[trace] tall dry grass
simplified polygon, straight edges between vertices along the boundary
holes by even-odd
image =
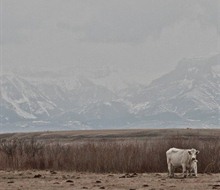
[[[166,156],[165,152],[171,147],[184,148],[195,148],[201,151],[198,157],[198,172],[220,172],[220,142],[219,138],[208,139],[190,138],[183,138],[180,136],[175,136],[169,139],[137,140],[105,140],[81,142],[77,141],[70,144],[48,143],[46,144],[32,140],[28,141],[16,139],[8,141],[6,140],[0,142],[0,169],[14,169],[18,170],[33,169],[40,169],[77,171],[96,172],[100,173],[109,172],[166,172],[167,170]]]

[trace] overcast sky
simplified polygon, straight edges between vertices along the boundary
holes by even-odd
[[[58,70],[63,67],[74,67],[78,65],[87,68],[93,68],[105,66],[119,70],[124,73],[139,80],[150,80],[156,77],[162,73],[173,69],[179,60],[186,57],[196,57],[207,56],[219,52],[220,0],[1,0],[1,45],[2,51],[1,58],[2,72],[9,68],[13,69],[21,67],[29,67],[37,69],[45,69],[52,68]]]

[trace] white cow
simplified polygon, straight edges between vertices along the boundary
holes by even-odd
[[[168,168],[169,177],[174,177],[174,171],[176,167],[178,167],[182,166],[183,177],[186,177],[187,175],[187,170],[189,170],[191,169],[193,160],[196,160],[196,156],[199,152],[198,150],[191,148],[193,149],[185,149],[171,148],[166,152]]]
[[[196,178],[197,176],[197,166],[198,160],[193,160],[191,163],[191,167],[189,169],[189,176],[192,176],[192,172],[195,176]]]

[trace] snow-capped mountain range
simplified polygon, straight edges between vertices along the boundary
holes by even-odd
[[[52,129],[59,130],[72,129],[123,128],[164,127],[190,127],[194,126],[203,127],[220,127],[220,54],[211,57],[196,59],[185,59],[181,61],[174,70],[146,85],[135,83],[129,83],[122,79],[118,73],[107,68],[103,68],[96,70],[80,72],[76,69],[65,72],[65,74],[53,72],[30,72],[27,74],[4,74],[0,76],[1,89],[0,96],[0,113],[1,131],[38,130],[48,130]]]

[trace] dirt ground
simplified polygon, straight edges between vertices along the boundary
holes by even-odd
[[[199,174],[197,179],[194,177],[182,179],[181,174],[177,174],[175,178],[173,179],[168,178],[166,173],[155,173],[149,174],[145,173],[141,174],[132,173],[128,174],[102,174],[86,173],[72,172],[50,171],[0,171],[0,190],[56,190],[58,189],[67,190],[89,189],[94,190],[102,189],[113,190],[170,190],[182,189],[191,190],[197,189],[201,190],[216,189],[220,189],[220,174]]]

